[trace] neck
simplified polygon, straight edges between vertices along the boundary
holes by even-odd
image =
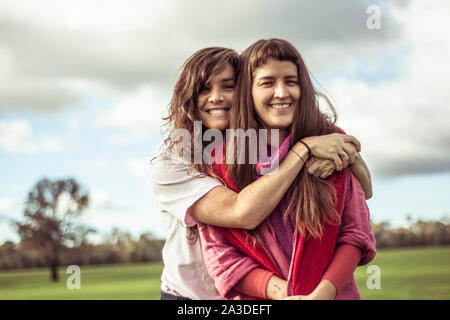
[[[287,129],[278,129],[279,135],[279,140],[274,142],[277,147],[283,142],[288,135],[289,133]],[[267,141],[269,145],[270,145],[272,141],[271,138],[271,129],[268,129],[267,132]]]

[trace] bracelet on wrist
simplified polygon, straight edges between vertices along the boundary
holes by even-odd
[[[312,157],[311,156],[312,153],[310,148],[304,141],[300,140],[298,141],[301,143],[307,148],[308,152],[308,157]]]
[[[302,157],[292,148],[291,150],[301,159],[304,164],[307,162],[302,158],[304,157]]]

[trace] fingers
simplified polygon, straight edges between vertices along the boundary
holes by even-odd
[[[335,163],[330,160],[326,159],[310,158],[307,162],[306,167],[307,172],[311,175],[324,179],[330,176],[335,170]]]
[[[331,153],[331,160],[335,163],[336,169],[337,171],[341,171],[343,168],[343,163],[336,150],[333,150]]]
[[[305,167],[308,168],[318,160],[317,158],[313,157],[314,158],[309,158],[306,162]]]
[[[307,168],[307,172],[312,175],[316,176],[316,177],[320,175],[321,170],[320,169],[320,165],[319,161],[313,161]]]
[[[341,159],[343,163],[342,169],[343,167],[343,169],[347,167],[350,163],[350,155],[346,152],[344,148],[342,148],[340,152],[339,150],[339,156]]]
[[[359,153],[361,150],[361,144],[354,136],[348,135],[344,135],[344,142],[348,143],[352,143],[356,148]]]
[[[354,163],[354,156],[355,152],[351,149],[352,145],[359,152],[361,147],[359,141],[355,137],[347,135],[335,133],[327,135],[310,137],[304,138],[303,140],[307,141],[310,145],[312,155],[324,159],[328,159],[333,160],[336,166],[336,169],[340,171],[342,168],[347,166],[349,162]],[[348,153],[348,157],[345,156],[344,152]],[[342,159],[338,156],[340,155]]]
[[[346,143],[343,147],[344,151],[345,151],[349,158],[348,164],[350,165],[354,163],[356,159],[356,155],[357,151],[356,147],[352,144]]]
[[[325,165],[320,169],[322,169],[319,177],[323,179],[325,179],[329,177],[335,171],[335,167],[334,162],[333,162],[329,160],[325,160],[324,163]]]
[[[288,296],[283,299],[285,300],[301,300],[305,298],[305,296],[303,295],[298,295],[294,296]]]
[[[334,171],[327,170],[329,171],[325,171],[321,173],[320,177],[321,179],[325,179],[329,177],[333,172]]]
[[[349,155],[345,152],[343,148],[339,147],[337,149],[338,155],[342,162],[342,166],[341,170],[337,170],[340,171],[348,166],[349,160],[350,160]]]

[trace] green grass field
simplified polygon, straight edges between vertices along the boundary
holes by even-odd
[[[100,266],[81,266],[81,289],[68,290],[66,286],[66,280],[70,275],[65,273],[65,268],[60,268],[60,281],[56,283],[49,282],[49,271],[45,269],[4,271],[0,271],[0,299],[146,299],[159,299],[162,263],[146,263],[144,264]],[[436,247],[432,248],[388,249],[378,251],[376,259],[367,266],[358,268],[355,275],[363,299],[450,299],[450,247]],[[368,274],[366,269],[372,265],[376,265],[381,269],[380,289],[367,289],[367,281],[374,273]]]

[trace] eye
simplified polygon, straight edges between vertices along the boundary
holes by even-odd
[[[261,86],[266,87],[270,87],[273,83],[273,81],[263,81],[258,84]]]
[[[228,83],[230,84],[225,84],[223,88],[224,88],[224,90],[230,91],[235,89],[235,84],[233,83]]]
[[[292,85],[297,85],[298,83],[298,81],[296,80],[287,80],[287,84]]]

